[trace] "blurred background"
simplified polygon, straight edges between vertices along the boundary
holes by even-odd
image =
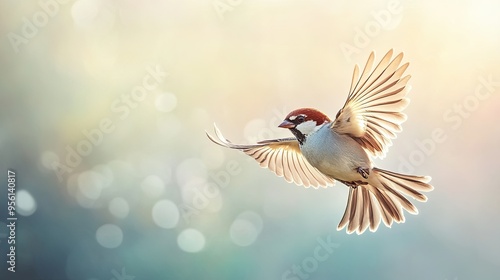
[[[500,272],[499,182],[494,177],[498,170],[500,130],[496,123],[500,102],[500,5],[498,1],[294,1],[244,0],[133,1],[129,0],[23,1],[0,1],[0,151],[0,215],[1,279],[72,279],[77,280],[170,279],[497,279]],[[346,99],[354,64],[363,65],[373,49],[379,58],[390,49],[403,53],[410,63],[411,105],[405,110],[409,117],[385,159],[376,161],[376,165],[389,170],[432,176],[434,188],[427,203],[417,203],[419,216],[406,215],[406,222],[358,236],[335,230],[344,210],[348,191],[342,183],[327,189],[306,189],[285,182],[241,153],[216,146],[206,138],[205,131],[211,132],[214,121],[231,141],[247,143],[267,138],[291,136],[288,131],[275,128],[288,112],[299,107],[315,107],[334,117]],[[17,183],[16,273],[7,272],[7,169],[15,170]]]

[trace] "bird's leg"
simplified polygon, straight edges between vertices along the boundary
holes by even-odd
[[[368,179],[369,171],[369,169],[360,167],[357,167],[356,170],[364,179]]]
[[[357,184],[356,182],[350,182],[338,180],[342,183],[347,186],[351,188],[356,189],[358,185]]]
[[[351,182],[339,180],[338,181],[351,188],[355,189],[359,186],[366,185],[369,183],[365,182],[364,182],[360,180],[356,181],[351,181]]]

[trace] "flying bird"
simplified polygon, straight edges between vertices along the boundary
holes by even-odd
[[[429,183],[431,178],[427,176],[406,175],[374,167],[371,159],[384,158],[397,132],[402,131],[401,124],[408,118],[401,112],[409,105],[409,100],[406,96],[411,87],[407,84],[411,75],[403,76],[409,62],[402,64],[403,52],[393,58],[392,48],[373,69],[375,54],[371,53],[362,72],[355,66],[347,99],[333,121],[325,114],[313,108],[300,108],[289,113],[278,127],[289,129],[294,137],[261,141],[255,144],[233,144],[223,136],[219,129],[214,125],[215,137],[207,133],[208,139],[221,146],[242,151],[256,160],[261,166],[269,169],[279,176],[300,186],[317,188],[331,186],[338,181],[350,188],[346,208],[337,229],[342,230],[345,226],[347,233],[361,234],[367,229],[375,233],[382,220],[387,227],[392,227],[393,222],[400,223],[405,221],[403,209],[412,214],[417,214],[418,210],[407,197],[423,202],[428,198],[421,192],[428,192],[434,189]]]

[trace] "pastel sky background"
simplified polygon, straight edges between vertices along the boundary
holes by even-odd
[[[134,1],[130,0],[22,1],[0,1],[0,279],[69,279],[73,280],[146,279],[461,279],[499,279],[500,270],[500,186],[498,181],[500,130],[498,123],[500,104],[500,1],[330,1],[238,0]],[[335,230],[345,208],[348,189],[343,185],[317,190],[295,186],[263,169],[242,153],[217,147],[205,137],[215,122],[231,141],[246,143],[266,138],[291,136],[288,131],[275,128],[288,112],[299,107],[314,107],[334,117],[346,99],[354,64],[363,65],[373,49],[379,58],[390,49],[405,53],[404,60],[410,62],[411,105],[405,111],[409,117],[385,159],[374,161],[378,167],[395,171],[432,176],[434,188],[427,203],[416,202],[420,215],[406,215],[406,223],[357,236]],[[7,169],[16,171],[17,185],[16,273],[7,272]]]

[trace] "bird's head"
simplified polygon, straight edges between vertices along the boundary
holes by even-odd
[[[307,136],[316,131],[320,128],[326,123],[332,122],[326,115],[319,111],[315,109],[311,108],[302,108],[293,111],[288,114],[283,122],[278,127],[284,128],[288,128],[297,138],[302,145],[305,140],[306,136]]]

